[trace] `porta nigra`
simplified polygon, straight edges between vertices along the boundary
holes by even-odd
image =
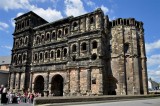
[[[119,18],[115,20],[110,21],[108,16],[104,14],[100,8],[94,11],[80,16],[74,17],[72,16],[55,21],[49,23],[38,15],[31,11],[20,16],[15,19],[15,29],[13,35],[14,42],[12,52],[12,59],[10,69],[9,82],[9,86],[10,90],[27,90],[33,92],[40,93],[45,96],[82,96],[105,95],[133,95],[146,94],[148,93],[146,59],[144,35],[143,22],[138,21],[133,18],[126,18],[128,19]]]

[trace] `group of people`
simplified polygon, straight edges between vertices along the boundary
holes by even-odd
[[[3,85],[1,85],[0,90],[0,94],[1,104],[5,104],[16,103],[22,103],[20,102],[29,103],[33,103],[33,101],[35,97],[40,97],[41,96],[40,93],[36,93],[34,94],[30,92],[24,91],[26,92],[21,93],[10,91],[9,91],[6,89],[8,88]]]

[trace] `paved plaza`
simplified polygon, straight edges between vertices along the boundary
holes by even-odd
[[[129,100],[125,100],[121,101],[123,100],[118,101],[120,100],[110,101],[96,101],[88,102],[72,103],[59,103],[49,104],[37,105],[40,106],[160,106],[160,98],[156,98],[152,99],[145,99]]]

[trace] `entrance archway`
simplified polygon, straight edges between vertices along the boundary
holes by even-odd
[[[42,96],[43,96],[44,84],[44,80],[43,76],[39,75],[41,76],[37,76],[35,80],[34,87],[34,92],[36,93],[40,93],[41,95]]]
[[[51,94],[54,96],[63,96],[63,77],[62,76],[58,74],[59,75],[55,75],[52,79],[51,86]]]

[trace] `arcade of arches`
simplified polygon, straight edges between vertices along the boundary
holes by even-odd
[[[53,76],[49,85],[50,85],[49,89],[50,88],[48,91],[50,92],[46,92],[46,95],[57,96],[63,96],[63,81],[64,83],[63,78],[61,75],[57,74]],[[43,96],[45,95],[44,92],[46,88],[47,90],[47,85],[44,85],[48,83],[45,82],[45,78],[41,75],[37,75],[34,81],[35,82],[31,84],[34,84],[32,88],[32,92],[39,93]]]

